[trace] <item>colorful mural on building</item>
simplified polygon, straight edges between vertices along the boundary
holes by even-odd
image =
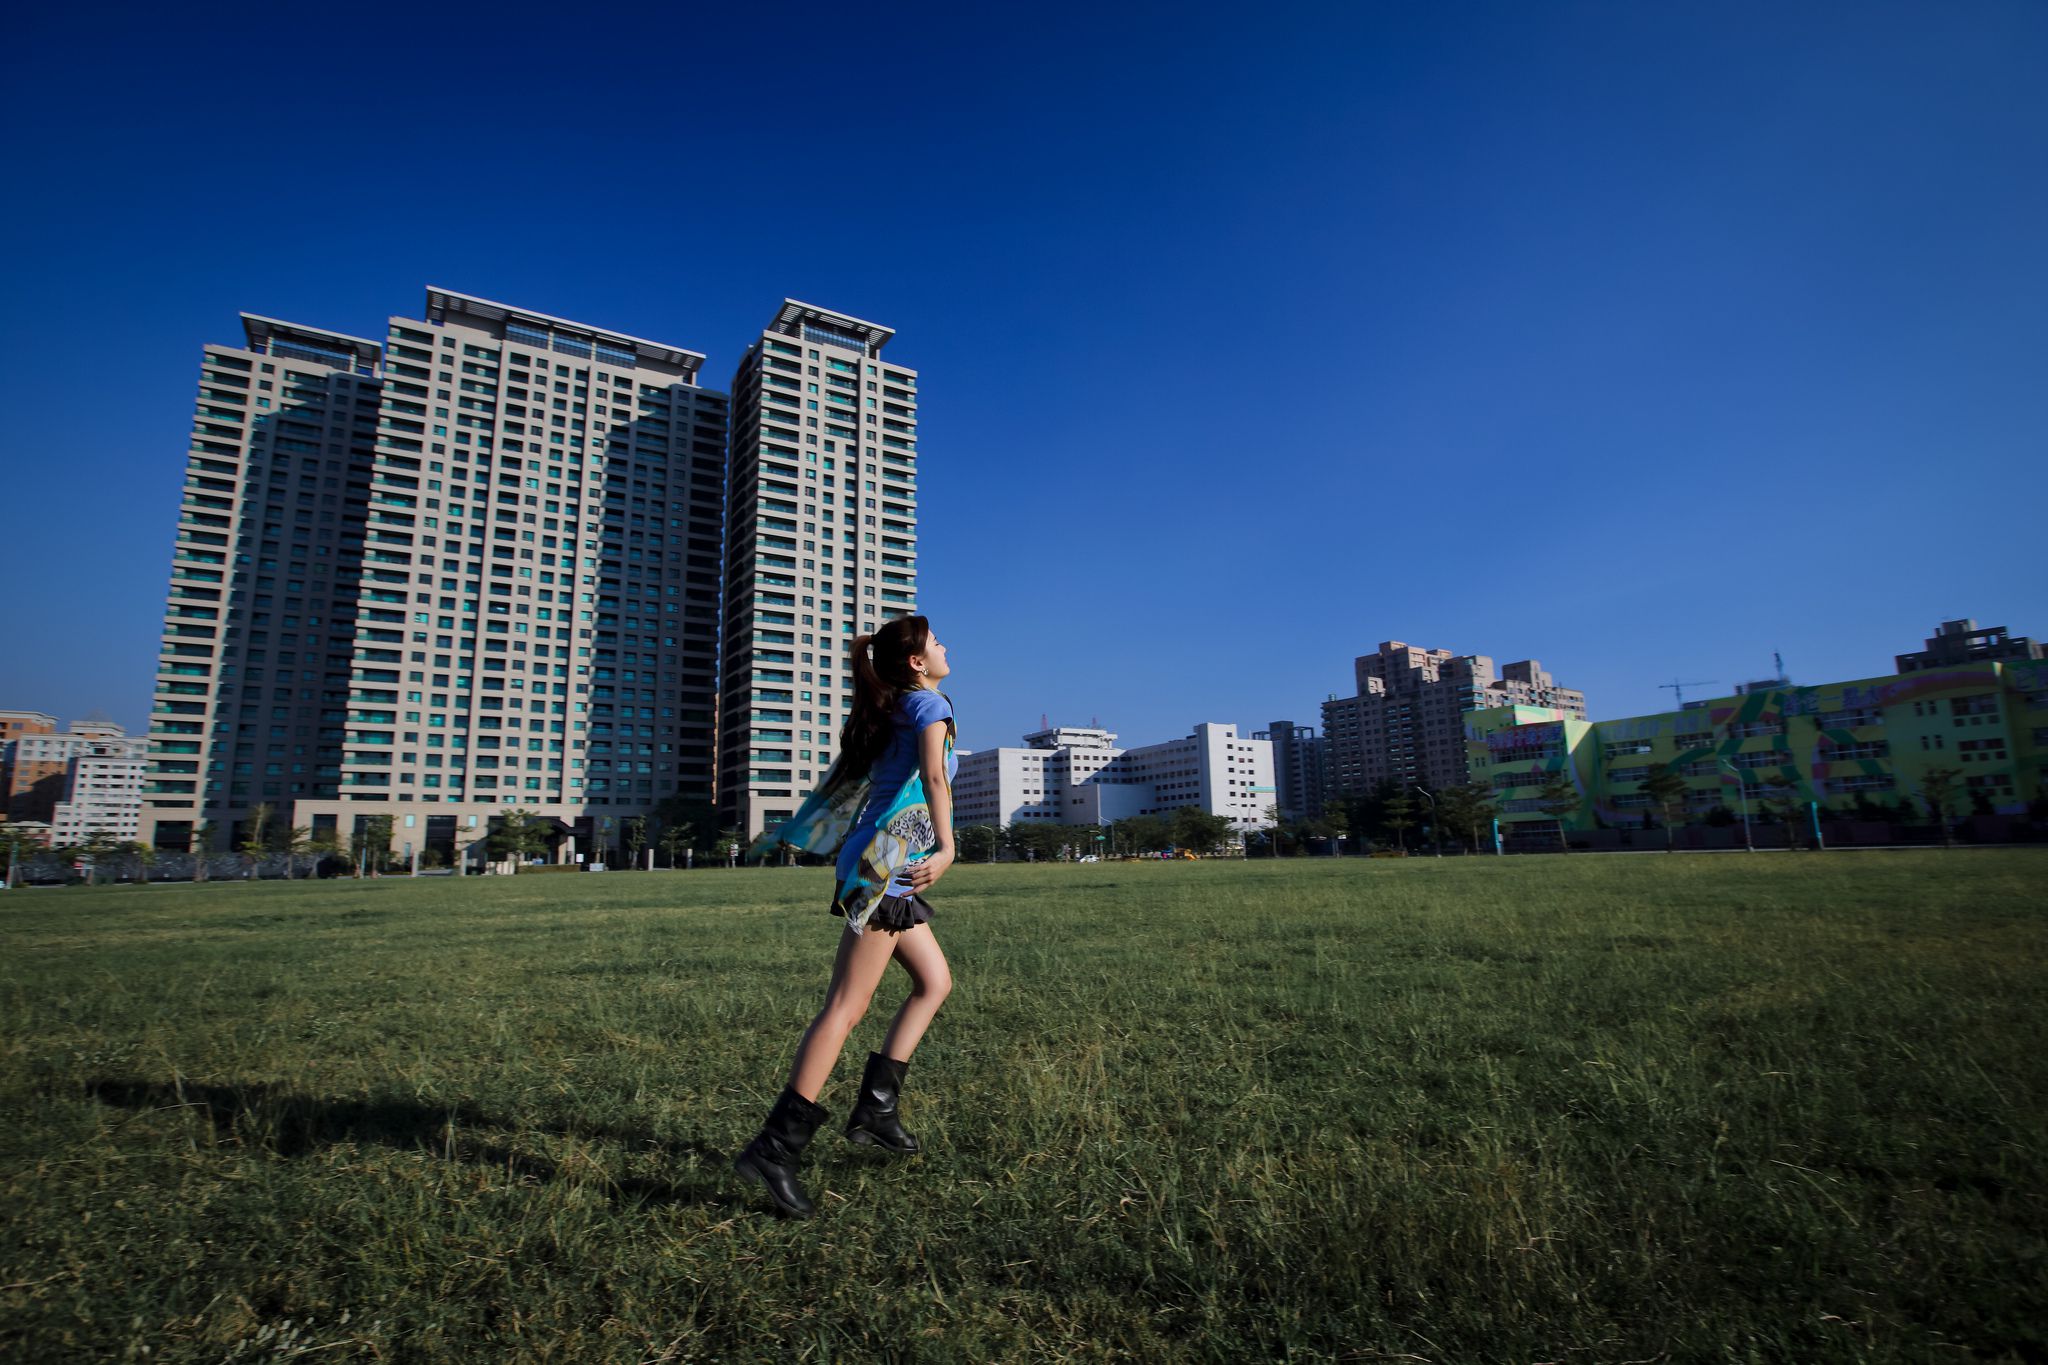
[[[1540,790],[1555,772],[1568,772],[1581,797],[1579,811],[1564,818],[1566,829],[1640,825],[1657,804],[1642,788],[1653,768],[1670,765],[1686,781],[1684,807],[1688,820],[1722,807],[1810,806],[1820,812],[1845,813],[1919,802],[1930,770],[1952,770],[1958,814],[1979,810],[2018,816],[2043,795],[2048,759],[2048,661],[1986,662],[1814,686],[1756,684],[1740,695],[1687,704],[1678,711],[1589,723],[1546,708],[1515,706],[1467,713],[1466,738],[1472,780],[1493,789],[1504,827],[1535,822],[1556,828]]]

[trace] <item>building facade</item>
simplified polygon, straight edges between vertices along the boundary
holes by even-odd
[[[646,812],[672,795],[712,800],[726,397],[698,386],[701,353],[445,290],[429,288],[421,317],[393,317],[382,342],[244,314],[245,344],[206,346],[158,676],[143,834],[167,848],[185,848],[203,821],[217,846],[238,839],[259,803],[287,822],[346,839],[374,815],[392,815],[395,843],[468,855],[504,808],[535,810],[568,837],[610,843],[617,820]]]
[[[1557,822],[1539,791],[1555,772],[1568,775],[1578,796],[1577,808],[1562,818],[1565,830],[1641,825],[1655,810],[1642,785],[1653,767],[1674,764],[1689,788],[1683,804],[1690,819],[1721,808],[1758,815],[1766,803],[1790,801],[1843,815],[1874,805],[1917,804],[1930,769],[1955,771],[1958,814],[1981,806],[1997,814],[2022,815],[2048,783],[2048,661],[1969,663],[1813,686],[1755,684],[1739,695],[1687,703],[1677,711],[1593,723],[1557,708],[1513,706],[1476,711],[1467,717],[1467,748],[1474,779],[1492,788],[1509,837],[1556,839]]]
[[[148,742],[144,737],[127,737],[116,727],[106,727],[113,732],[89,738],[74,748],[67,770],[63,800],[56,803],[50,822],[49,842],[56,847],[80,844],[99,834],[125,842],[139,839]]]
[[[48,820],[47,808],[42,816],[30,813],[41,800],[43,807],[53,806],[56,796],[46,792],[46,799],[36,796],[38,784],[47,782],[55,773],[18,768],[15,741],[28,736],[50,735],[56,732],[58,719],[45,713],[20,710],[0,710],[0,820]]]
[[[1115,747],[1116,734],[1096,728],[1052,727],[1024,736],[1025,747],[1001,747],[962,754],[953,786],[955,824],[1006,827],[1014,823],[1105,824],[1133,816],[1166,814],[1185,805],[1227,818],[1239,834],[1269,827],[1264,811],[1276,801],[1271,740],[1240,737],[1232,724],[1200,723],[1186,737],[1128,750]]]
[[[917,372],[881,358],[892,329],[789,299],[742,357],[733,380],[719,744],[719,820],[748,841],[787,818],[829,768],[852,693],[850,643],[890,618],[917,612]]]
[[[1900,674],[1975,662],[1996,661],[2024,662],[2044,658],[2043,646],[2027,637],[2011,637],[2004,626],[1979,628],[1973,618],[1943,621],[1933,636],[1925,640],[1923,650],[1895,656],[1895,665]]]
[[[58,846],[78,843],[97,832],[125,841],[139,837],[142,775],[146,760],[147,740],[127,736],[124,726],[96,719],[76,722],[68,733],[57,733],[54,720],[40,713],[0,713],[16,723],[8,729],[14,736],[0,750],[0,767],[7,775],[9,820],[48,825],[48,840]]]
[[[1270,722],[1267,730],[1254,732],[1253,738],[1272,741],[1278,806],[1282,820],[1295,821],[1318,818],[1324,813],[1325,744],[1313,728],[1282,720]]]
[[[1328,791],[1368,791],[1387,781],[1439,790],[1468,781],[1465,718],[1468,712],[1505,706],[1542,706],[1583,718],[1586,703],[1582,692],[1558,686],[1536,660],[1524,660],[1496,669],[1491,657],[1420,648],[1392,640],[1354,661],[1355,696],[1329,698],[1322,707],[1325,748],[1325,786]]]

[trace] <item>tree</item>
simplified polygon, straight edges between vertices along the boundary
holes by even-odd
[[[111,860],[126,849],[127,845],[102,828],[94,828],[88,832],[85,840],[78,848],[78,853],[86,862],[87,885],[96,885],[101,864]]]
[[[1674,763],[1663,763],[1651,766],[1641,784],[1641,789],[1661,814],[1667,843],[1667,852],[1675,851],[1674,835],[1675,813],[1681,814],[1688,792],[1687,784]]]
[[[680,796],[671,796],[660,802],[655,811],[655,818],[664,829],[679,827],[688,832],[683,847],[706,851],[719,828],[717,809],[713,803]]]
[[[333,828],[325,828],[313,834],[307,842],[307,849],[316,859],[314,871],[317,876],[321,866],[328,858],[341,856],[344,852],[338,830]]]
[[[1227,840],[1231,832],[1230,820],[1192,805],[1178,807],[1172,814],[1173,840],[1176,846],[1188,848],[1204,854],[1211,852]]]
[[[1388,830],[1385,820],[1387,803],[1400,788],[1391,781],[1384,781],[1372,790],[1342,790],[1332,798],[1326,798],[1326,806],[1337,806],[1345,810],[1349,831],[1368,843],[1375,838],[1384,838]]]
[[[1556,821],[1561,851],[1568,851],[1565,828],[1565,819],[1578,813],[1581,804],[1578,789],[1569,769],[1561,768],[1549,773],[1539,791],[1537,800],[1539,809]]]
[[[1446,789],[1437,795],[1439,818],[1450,828],[1469,837],[1469,848],[1475,854],[1479,851],[1480,829],[1491,824],[1498,814],[1489,788],[1477,783],[1468,783]]]
[[[640,862],[640,854],[646,845],[646,817],[633,817],[623,822],[627,865],[637,869]]]
[[[665,829],[661,835],[658,844],[667,857],[669,869],[673,870],[676,866],[679,851],[688,845],[691,827],[687,824],[674,824]]]
[[[1394,832],[1398,849],[1405,854],[1405,831],[1414,826],[1414,804],[1406,786],[1396,786],[1391,793],[1381,799],[1381,822],[1388,829]]]
[[[282,850],[286,855],[286,879],[295,879],[296,867],[299,857],[312,852],[315,846],[310,826],[293,826],[283,830],[281,836]]]
[[[0,822],[0,848],[6,852],[6,880],[9,887],[17,885],[22,867],[33,858],[48,851],[41,838],[48,826],[39,822]]]
[[[1117,837],[1124,847],[1133,852],[1154,852],[1162,850],[1172,841],[1172,834],[1165,819],[1157,815],[1141,815],[1124,818],[1113,826]]]
[[[350,843],[351,854],[357,865],[359,876],[365,867],[372,872],[382,872],[389,858],[394,829],[392,816],[387,813],[367,817],[351,836]]]
[[[1961,770],[1950,767],[1938,767],[1924,771],[1919,782],[1919,794],[1929,813],[1939,826],[1944,848],[1952,846],[1952,824],[1958,783],[1962,775]]]
[[[1329,837],[1336,841],[1337,852],[1341,853],[1343,839],[1350,830],[1349,812],[1342,803],[1331,803],[1326,805],[1322,818],[1322,824]]]
[[[139,841],[125,841],[119,847],[119,852],[131,859],[137,869],[138,880],[143,885],[148,885],[150,871],[157,859],[157,852],[153,846]]]
[[[192,879],[195,883],[204,882],[208,879],[210,861],[219,832],[217,823],[209,820],[200,822],[193,827],[190,840],[190,848],[193,859]]]
[[[1273,856],[1281,856],[1283,849],[1283,828],[1285,823],[1277,803],[1267,805],[1262,814],[1266,827],[1263,832],[1270,838]]]
[[[249,827],[239,850],[244,857],[246,874],[252,877],[257,861],[268,851],[267,827],[273,809],[266,803],[259,803],[250,810]]]
[[[998,832],[994,827],[986,825],[971,825],[957,829],[955,833],[956,844],[961,857],[966,860],[986,862],[993,861],[998,841]]]
[[[1021,860],[1052,861],[1062,846],[1074,842],[1068,827],[1017,821],[1006,827],[1000,836],[1004,846]]]
[[[490,838],[490,848],[493,856],[499,860],[509,859],[515,861],[515,874],[518,864],[544,851],[547,846],[546,830],[535,822],[538,813],[523,809],[513,809],[496,818]]]
[[[1775,820],[1784,827],[1787,850],[1799,847],[1801,822],[1805,812],[1804,803],[1800,800],[1797,785],[1787,780],[1771,784],[1761,804],[1765,818]]]

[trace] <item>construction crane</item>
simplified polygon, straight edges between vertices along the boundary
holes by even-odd
[[[1694,687],[1712,685],[1718,685],[1718,680],[1699,680],[1684,682],[1674,680],[1674,683],[1657,685],[1663,690],[1674,690],[1677,703],[1683,708],[1683,688],[1689,686]]]

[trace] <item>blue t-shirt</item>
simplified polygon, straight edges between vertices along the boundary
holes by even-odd
[[[890,742],[871,767],[871,799],[887,805],[906,781],[919,770],[921,734],[932,722],[950,719],[953,714],[950,704],[940,693],[929,689],[917,689],[905,693],[899,698],[892,711],[894,725]],[[947,776],[949,783],[957,770],[957,756],[950,756]]]
[[[949,702],[939,693],[930,689],[914,689],[900,696],[893,710],[893,730],[889,743],[870,768],[871,787],[868,800],[842,848],[842,860],[857,858],[881,817],[905,784],[921,768],[920,747],[922,731],[934,721],[947,721],[954,715]],[[949,784],[957,773],[958,755],[948,753],[947,778]]]

